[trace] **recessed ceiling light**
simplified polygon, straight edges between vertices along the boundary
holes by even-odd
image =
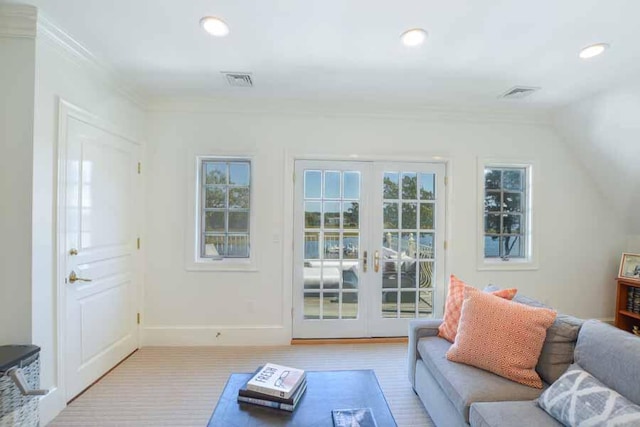
[[[207,16],[200,20],[200,24],[205,31],[214,36],[219,37],[223,37],[229,34],[229,28],[227,24],[221,19],[216,17],[211,16]]]
[[[594,44],[581,49],[579,56],[580,58],[585,59],[591,58],[601,54],[610,46],[605,43],[597,43],[599,44]]]
[[[401,34],[401,38],[402,42],[405,46],[410,46],[410,47],[422,45],[426,39],[428,34],[426,30],[419,28],[413,28],[415,29],[410,29]]]

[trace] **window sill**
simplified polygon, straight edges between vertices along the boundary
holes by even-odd
[[[507,261],[497,260],[483,260],[478,262],[477,271],[517,271],[538,270],[538,266],[537,262],[530,260],[511,260]]]
[[[257,272],[258,270],[254,260],[243,261],[223,260],[200,260],[196,261],[187,262],[185,268],[187,271],[202,272]]]

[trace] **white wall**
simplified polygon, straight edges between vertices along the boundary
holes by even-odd
[[[627,240],[627,247],[626,251],[632,253],[640,253],[640,235],[632,235],[634,236],[629,236]]]
[[[0,245],[0,345],[9,344],[31,344],[31,220],[32,204],[30,191],[32,180],[34,70],[35,56],[35,42],[33,37],[6,34],[6,28],[0,28],[0,153]],[[0,16],[10,12],[5,6],[0,5]],[[0,19],[0,27],[9,22]]]
[[[33,342],[41,347],[41,386],[54,390],[60,382],[57,376],[57,322],[55,238],[57,196],[56,192],[57,170],[58,103],[61,98],[90,112],[129,135],[142,141],[144,114],[141,109],[123,96],[104,72],[84,57],[79,46],[80,55],[61,48],[60,40],[74,47],[73,40],[55,38],[65,36],[45,21],[41,21],[36,44],[35,105],[33,172]],[[42,421],[45,423],[65,405],[64,395],[57,390],[41,402]]]
[[[555,117],[555,124],[582,163],[599,187],[603,196],[601,203],[620,213],[629,236],[640,234],[640,157],[640,85],[634,82],[633,84],[621,84],[612,89],[588,98],[559,110]]]
[[[293,108],[296,112],[281,114],[271,107],[257,108],[263,112],[224,112],[226,103],[186,101],[158,103],[149,115],[147,159],[147,235],[145,297],[145,343],[150,344],[216,344],[264,342],[287,342],[290,337],[291,282],[289,272],[283,271],[283,258],[291,253],[291,241],[273,243],[273,236],[285,236],[292,224],[284,222],[284,204],[292,190],[291,177],[284,177],[286,150],[300,154],[421,156],[437,154],[451,159],[452,204],[448,213],[450,224],[449,271],[477,286],[493,283],[503,286],[517,286],[521,292],[541,299],[563,311],[585,317],[612,318],[614,304],[613,279],[625,241],[625,230],[619,221],[615,221],[585,171],[563,144],[549,124],[513,124],[485,114],[474,120],[433,112],[425,112],[422,118],[401,119],[401,110],[390,116],[369,117],[334,113],[302,113],[317,107],[311,103]],[[255,182],[259,264],[257,273],[186,272],[184,266],[184,237],[188,233],[186,216],[188,151],[203,154],[231,154],[237,151],[255,153]],[[507,272],[481,272],[476,269],[476,157],[534,160],[538,162],[539,187],[534,190],[538,225],[539,269],[535,271]]]

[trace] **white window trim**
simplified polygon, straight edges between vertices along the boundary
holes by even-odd
[[[213,154],[204,155],[191,153],[188,157],[187,170],[187,188],[186,195],[187,217],[185,239],[185,270],[190,271],[249,272],[257,272],[257,267],[256,227],[255,184],[255,177],[256,167],[254,155],[245,153],[223,154],[219,155]],[[201,237],[200,222],[201,184],[201,161],[211,159],[248,160],[250,164],[251,175],[250,200],[250,235],[249,239],[250,245],[250,258],[226,258],[220,259],[202,258],[200,251],[200,241]]]
[[[538,262],[537,249],[538,245],[535,209],[533,195],[537,185],[537,175],[538,167],[535,161],[530,161],[502,159],[496,159],[478,158],[477,167],[477,244],[476,252],[477,260],[477,269],[481,271],[503,271],[538,270]],[[497,258],[484,258],[484,171],[485,167],[509,167],[526,168],[527,185],[526,216],[526,249],[527,257],[522,259],[512,258],[507,261]]]

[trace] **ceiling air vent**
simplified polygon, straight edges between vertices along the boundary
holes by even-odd
[[[226,77],[227,81],[231,87],[252,87],[253,83],[251,73],[229,72],[222,72]]]
[[[534,92],[539,90],[539,87],[515,86],[507,91],[507,92],[501,95],[500,98],[509,99],[521,99],[526,97],[530,95]]]

